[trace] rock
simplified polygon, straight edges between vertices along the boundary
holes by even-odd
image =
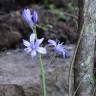
[[[23,90],[24,90],[25,96],[40,96],[40,76],[39,67],[37,61],[38,59],[36,58],[32,59],[30,55],[26,54],[22,49],[17,49],[19,50],[11,50],[4,52],[0,53],[0,84],[5,85],[6,84],[13,84],[17,85],[22,86]],[[46,72],[47,92],[47,96],[67,96],[68,94],[68,77],[69,67],[71,63],[71,58],[66,58],[66,59],[57,56],[49,65],[49,61],[53,58],[54,54],[53,52],[49,50],[47,55],[42,56],[43,60],[43,63],[45,67]],[[74,45],[69,45],[71,48],[70,52],[73,54]],[[19,95],[17,96],[21,96],[23,95]],[[1,85],[0,86],[1,89]],[[6,94],[5,96],[7,96]],[[10,89],[10,86],[9,87]]]
[[[25,96],[24,93],[23,88],[21,86],[13,84],[12,85],[10,84],[0,84],[0,96]]]

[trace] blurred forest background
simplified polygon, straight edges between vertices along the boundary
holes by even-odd
[[[79,32],[77,32],[78,25],[77,20],[78,22],[78,11],[77,0],[73,1],[75,0],[0,0],[0,49],[3,50],[7,48],[14,48],[19,45],[20,40],[28,35],[28,32],[30,32],[30,30],[26,24],[25,25],[23,21],[21,18],[20,13],[23,8],[28,7],[32,10],[36,10],[38,12],[39,18],[38,24],[43,28],[38,27],[38,29],[37,30],[41,33],[38,35],[42,35],[41,34],[45,36],[46,40],[50,38],[56,39],[56,38],[65,43],[76,43],[76,42],[78,38]]]

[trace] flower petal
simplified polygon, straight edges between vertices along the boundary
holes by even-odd
[[[48,41],[49,45],[51,45],[56,46],[56,42],[53,40],[49,39]]]
[[[31,53],[31,56],[34,57],[35,57],[37,53],[36,52],[34,49]]]
[[[43,42],[44,38],[40,38],[42,39],[37,39],[36,42],[36,46],[38,46]]]
[[[58,51],[63,52],[64,50],[64,49],[63,45],[59,44],[55,47]]]
[[[30,20],[31,17],[31,13],[29,9],[28,8],[24,8],[21,13],[21,17],[22,16],[24,20]]]
[[[47,53],[46,49],[42,47],[38,47],[37,50],[38,53],[45,54]]]
[[[34,23],[32,22],[34,21],[32,21],[28,23],[30,28],[33,30]]]
[[[38,20],[38,15],[36,11],[34,10],[32,13],[32,17],[34,18],[32,18],[34,23],[36,24]]]
[[[65,59],[66,55],[65,51],[61,52],[63,53],[63,56]]]
[[[34,42],[36,38],[36,34],[34,33],[33,32],[30,36],[30,42]]]
[[[24,20],[28,23],[28,22],[32,21],[31,18],[32,16],[30,11],[27,7],[25,10],[24,8],[21,15]]]
[[[23,44],[27,47],[30,46],[30,42],[29,42],[25,40],[23,40]]]
[[[27,48],[25,48],[24,51],[28,53],[32,51],[33,50],[29,47]]]

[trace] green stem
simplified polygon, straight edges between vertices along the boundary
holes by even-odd
[[[41,91],[40,94],[41,92],[40,96],[46,96],[46,83],[45,72],[42,60],[41,55],[39,57],[39,62],[41,77],[40,75],[41,79],[40,77],[41,81]]]
[[[45,72],[42,60],[41,55],[39,55],[39,63],[38,61],[40,68],[40,80],[41,78],[40,83],[40,96],[46,96],[46,83]],[[36,35],[36,39],[37,37],[36,26],[34,26],[33,30],[34,28],[34,32]]]
[[[36,26],[34,26],[34,32],[36,35],[36,37],[37,39],[37,35]]]

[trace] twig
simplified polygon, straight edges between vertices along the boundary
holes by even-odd
[[[82,36],[84,28],[84,23],[83,25],[79,39],[77,43],[76,49],[73,56],[72,60],[72,64],[70,66],[68,79],[69,85],[69,91],[68,96],[71,96],[71,94],[72,82],[71,77],[73,72],[72,72],[75,60],[75,57],[80,43]]]
[[[65,16],[66,15],[74,18],[77,20],[78,18],[78,16],[65,12],[63,12]]]
[[[92,96],[95,96],[96,88],[96,86],[93,91],[93,92]],[[95,85],[94,84],[94,86],[95,86]]]
[[[75,96],[82,82],[81,80],[80,83],[79,83],[77,88],[73,95],[74,96]]]
[[[82,80],[87,73],[86,73],[82,76],[81,80],[78,85],[77,88],[72,96],[75,96],[82,82]]]
[[[72,17],[77,20],[78,20],[78,16],[75,15],[70,13],[66,12],[60,11],[57,9],[58,12],[57,12],[53,10],[51,10],[52,14],[53,13],[58,15],[60,12],[64,13],[61,15],[66,15]],[[50,12],[50,10],[48,11]]]

